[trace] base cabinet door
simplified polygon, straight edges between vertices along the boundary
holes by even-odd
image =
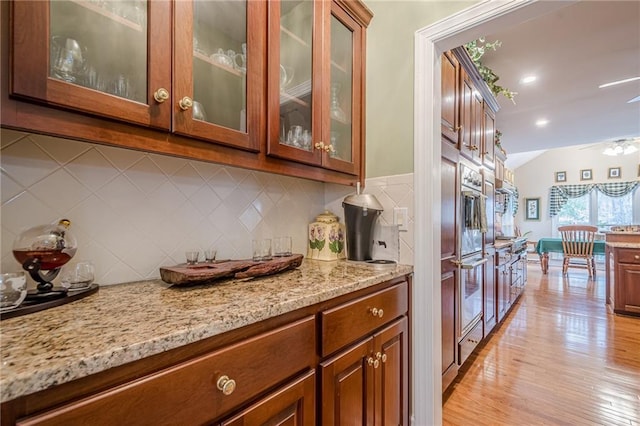
[[[373,365],[368,365],[373,349],[373,338],[369,338],[321,364],[320,366],[322,385],[322,401],[321,424],[327,426],[350,425],[374,425],[374,370]]]
[[[495,263],[495,255],[488,255],[488,261],[486,264],[484,282],[484,291],[483,295],[484,303],[484,336],[487,336],[493,329],[497,323],[497,310],[496,283],[495,276],[496,272]]]
[[[329,359],[320,365],[322,385],[322,402],[321,425],[408,425],[409,380],[408,329],[408,319],[403,316],[369,338]]]
[[[375,404],[376,409],[375,420],[375,425],[408,425],[408,403],[409,397],[408,374],[408,334],[407,319],[404,317],[374,336],[375,359],[380,361],[377,368],[374,361],[374,370],[376,371]]]
[[[497,296],[498,307],[497,308],[497,321],[501,322],[508,310],[510,305],[510,271],[508,266],[503,265],[499,265],[496,270]]]
[[[264,425],[311,426],[315,425],[315,372],[311,370],[305,374],[282,388],[229,419],[220,423],[221,426],[239,426]]]

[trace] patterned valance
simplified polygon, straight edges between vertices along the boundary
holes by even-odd
[[[549,207],[551,217],[557,216],[562,208],[567,202],[569,198],[578,198],[583,196],[595,189],[600,191],[604,194],[611,197],[620,197],[628,194],[634,190],[638,185],[639,181],[631,182],[620,182],[592,184],[564,185],[551,186]]]

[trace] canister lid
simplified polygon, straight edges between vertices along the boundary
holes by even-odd
[[[318,215],[315,219],[316,222],[325,223],[333,223],[338,222],[339,218],[334,214],[327,210],[325,210],[325,212]]]

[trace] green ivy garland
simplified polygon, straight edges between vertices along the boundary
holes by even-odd
[[[494,71],[481,63],[482,56],[490,49],[494,51],[501,46],[501,42],[497,40],[493,42],[486,42],[484,37],[482,37],[466,44],[465,47],[472,61],[478,69],[479,73],[494,95],[502,95],[513,102],[515,104],[514,98],[517,93],[501,86],[497,82],[499,78]]]

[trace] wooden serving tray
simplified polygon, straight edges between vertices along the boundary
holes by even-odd
[[[200,284],[226,278],[246,278],[270,275],[299,267],[302,263],[303,255],[299,254],[292,254],[294,255],[283,257],[275,257],[271,260],[267,261],[239,260],[230,260],[216,261],[212,263],[200,263],[193,265],[182,264],[169,267],[161,267],[160,270],[161,279],[168,284],[177,285],[183,285]]]

